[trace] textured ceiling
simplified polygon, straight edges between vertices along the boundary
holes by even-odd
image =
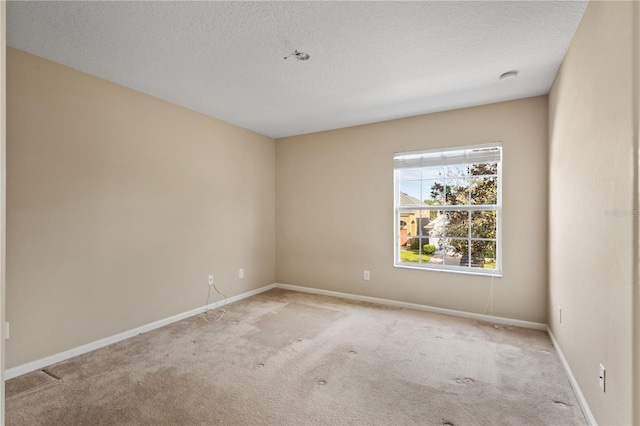
[[[275,138],[495,102],[547,94],[587,3],[575,1],[511,2],[166,2],[7,2],[7,33],[8,45]],[[311,54],[309,61],[284,60],[295,48]],[[499,81],[499,75],[514,68],[520,72],[516,80]]]

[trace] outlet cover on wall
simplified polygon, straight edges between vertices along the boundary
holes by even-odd
[[[243,278],[244,276],[244,269],[242,268],[240,269],[239,270],[239,278]]]
[[[208,283],[209,285],[213,285],[214,281],[213,280],[213,275],[208,275]]]
[[[366,270],[365,269],[363,276],[364,280],[370,280],[370,271]]]
[[[606,372],[605,368],[601,363],[599,366],[599,387],[603,390],[601,391],[606,392]]]

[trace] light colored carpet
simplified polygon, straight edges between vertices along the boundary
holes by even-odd
[[[7,382],[6,425],[346,425],[543,425],[587,424],[546,333],[452,317],[275,289],[233,304],[219,321],[220,311],[209,311],[207,320],[196,316],[130,339]]]

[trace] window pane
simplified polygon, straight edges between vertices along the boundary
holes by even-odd
[[[404,262],[419,263],[421,257],[420,253],[421,239],[418,237],[408,238],[408,239],[406,244],[400,248],[400,261]]]
[[[468,238],[469,230],[469,212],[465,211],[445,211],[446,218],[445,231],[445,237],[461,237]]]
[[[400,177],[399,175],[400,180],[420,180],[421,178],[421,170],[418,168],[411,168],[407,169],[401,169],[400,172]]]
[[[419,255],[416,253],[412,251],[406,250],[400,250],[400,262],[418,263],[419,261]]]
[[[472,267],[488,269],[496,269],[496,241],[471,241],[472,259]]]
[[[397,228],[396,230],[398,238],[399,243],[398,243],[401,247],[405,246],[408,242],[409,238],[408,231],[409,233],[409,227],[410,213],[406,212],[400,212],[398,216],[398,223],[396,224]]]
[[[473,178],[471,182],[471,204],[478,205],[493,205],[497,204],[497,177],[492,176],[490,177],[483,177]]]
[[[421,181],[417,180],[418,181],[401,181],[399,191],[399,198],[400,206],[413,206],[423,204],[420,200],[421,185]]]
[[[427,228],[428,232],[429,238],[443,237],[445,228],[446,220],[446,216],[443,212],[433,211],[429,211],[430,217],[430,221]]]
[[[444,255],[445,251],[443,245],[444,240],[440,239],[434,240],[432,238],[431,242],[435,247],[435,251],[428,261],[427,263],[434,265],[440,265],[444,264]]]
[[[498,167],[497,163],[481,163],[477,164],[473,164],[469,166],[469,170],[470,174],[474,176],[487,175],[497,175]]]
[[[467,165],[457,165],[453,166],[447,166],[445,174],[447,178],[455,178],[464,177],[468,176],[469,172],[469,166]]]
[[[438,180],[443,178],[445,173],[444,168],[445,167],[426,167],[422,168],[422,174],[421,178],[424,179]]]
[[[430,205],[444,205],[444,180],[440,179],[441,180],[422,180],[422,195],[421,199],[425,204]]]
[[[446,196],[446,205],[469,205],[469,188],[470,180],[467,178],[455,178],[446,180],[446,190],[445,188]]]
[[[422,210],[420,213],[418,220],[418,229],[419,233],[425,240],[424,244],[428,243],[428,239],[430,235],[429,233],[431,229],[430,211]]]
[[[464,240],[448,239],[445,248],[444,264],[452,266],[460,266],[461,258],[464,253],[468,250],[468,240]]]
[[[405,240],[405,241],[411,237],[415,237],[419,236],[420,230],[419,228],[420,224],[420,218],[421,210],[415,210],[413,211],[401,211],[399,214],[399,220],[400,218],[399,226],[401,241]],[[406,238],[401,238],[404,236]]]
[[[471,211],[471,236],[474,238],[496,238],[496,211],[486,211]]]

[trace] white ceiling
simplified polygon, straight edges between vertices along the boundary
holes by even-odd
[[[581,1],[401,2],[98,2],[19,2],[7,2],[7,33],[8,45],[275,138],[544,94],[548,92],[587,4]],[[309,61],[283,60],[296,48],[311,55]],[[499,81],[499,75],[514,68],[520,72],[516,80]]]

